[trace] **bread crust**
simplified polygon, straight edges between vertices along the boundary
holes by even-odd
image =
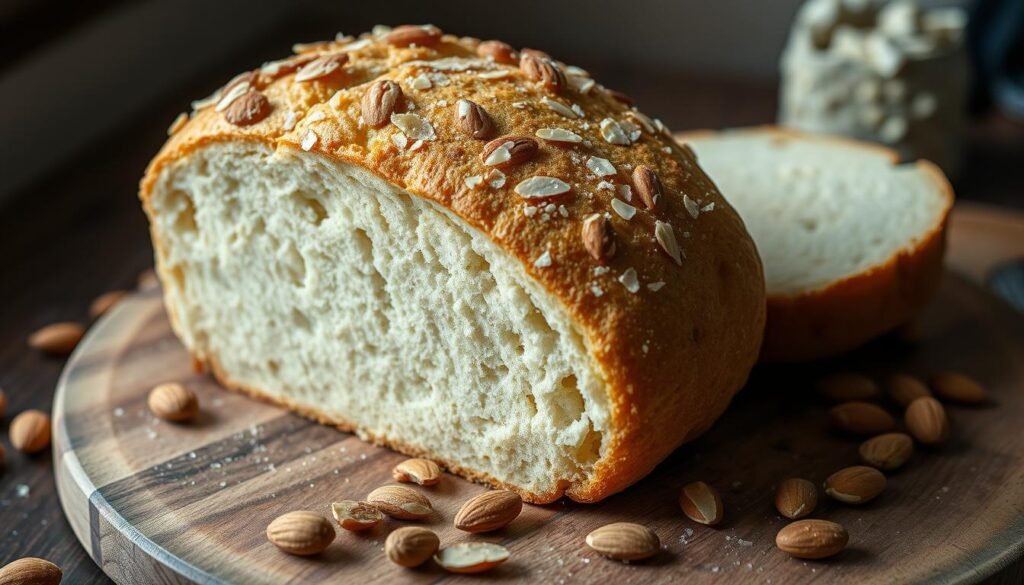
[[[932,162],[920,160],[912,163],[930,177],[943,195],[944,206],[937,222],[908,249],[897,251],[885,260],[859,273],[846,276],[815,290],[792,294],[777,294],[767,291],[768,315],[761,362],[801,362],[840,354],[856,348],[876,337],[909,322],[932,297],[941,283],[948,216],[954,201],[953,189],[942,172]],[[901,162],[898,152],[883,146],[842,137],[819,135],[773,126],[742,129],[743,133],[761,133],[775,136],[782,140],[810,140],[839,143],[847,147],[869,150],[883,155],[895,165]],[[681,143],[698,138],[704,139],[718,136],[718,131],[701,130],[675,134]]]
[[[599,123],[606,118],[627,122],[639,116],[599,85],[586,93],[571,87],[555,92],[519,68],[476,57],[477,40],[445,35],[434,47],[393,47],[372,34],[359,39],[316,44],[312,55],[346,51],[349,59],[336,74],[311,81],[296,81],[294,72],[269,74],[267,66],[253,75],[253,85],[269,99],[270,115],[250,125],[234,126],[210,105],[199,109],[168,141],[146,169],[139,195],[150,218],[156,213],[150,202],[155,184],[165,169],[210,144],[229,141],[254,141],[285,152],[302,152],[364,167],[390,183],[446,208],[522,263],[523,270],[562,303],[582,335],[607,389],[611,423],[590,479],[574,483],[559,481],[551,493],[534,493],[448,461],[439,461],[462,476],[515,490],[530,502],[550,502],[564,494],[582,503],[600,500],[639,480],[680,444],[704,431],[722,413],[756,361],[765,323],[764,280],[759,257],[743,224],[687,150],[677,146],[666,130],[644,128],[635,144],[615,145],[604,140]],[[574,146],[543,141],[533,160],[502,171],[508,176],[503,188],[472,188],[464,179],[489,173],[480,156],[488,140],[472,138],[461,130],[455,111],[458,99],[468,99],[485,108],[497,129],[491,138],[507,135],[533,136],[541,128],[570,129],[585,141]],[[437,137],[412,150],[394,142],[401,131],[393,124],[371,129],[361,122],[360,103],[373,80],[390,78],[404,89],[406,110],[429,121]],[[613,192],[599,187],[601,181],[630,186],[630,172],[641,163],[657,172],[664,188],[660,205],[650,212],[633,196],[636,215],[628,221],[611,211]],[[617,247],[604,272],[589,254],[580,236],[583,219],[594,213],[610,214]],[[277,401],[293,410],[406,453],[436,458],[426,446],[405,444],[315,410]],[[569,193],[540,200],[540,210],[531,216],[525,210],[539,205],[514,193],[517,183],[535,175],[555,176],[573,187]],[[670,224],[686,257],[680,266],[660,249],[654,235],[656,220]],[[219,368],[217,356],[193,352],[225,386],[267,400],[267,389],[243,387]],[[608,159],[616,168],[614,176],[598,177],[585,165],[589,155]],[[581,107],[582,118],[570,118],[543,104],[543,98]],[[153,230],[158,273],[169,281],[161,237]],[[682,201],[684,194],[714,208],[693,218]],[[631,268],[637,272],[640,288],[632,293],[617,279]],[[534,263],[546,251],[553,261],[547,268]],[[432,87],[423,90],[420,75],[435,76]],[[181,337],[181,323],[168,305],[172,324]],[[468,65],[466,70],[440,68],[440,64]],[[551,203],[559,211],[550,214],[542,207]],[[665,282],[656,292],[645,285]],[[299,122],[286,130],[293,116]]]

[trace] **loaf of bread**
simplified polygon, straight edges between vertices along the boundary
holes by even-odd
[[[675,143],[664,125],[631,108],[626,97],[596,84],[584,70],[557,62],[543,52],[443,34],[432,26],[408,26],[296,47],[297,54],[238,76],[171,126],[172,136],[147,169],[141,188],[170,320],[185,346],[224,386],[272,402],[404,453],[432,458],[457,474],[517,491],[530,502],[550,502],[564,495],[583,502],[598,501],[640,479],[677,446],[703,432],[722,413],[756,361],[764,326],[764,280],[759,258],[744,225],[688,151]]]
[[[901,165],[895,151],[867,143],[770,127],[714,132],[689,132],[677,136],[696,151],[700,163],[743,217],[754,238],[764,264],[768,295],[768,316],[763,353],[765,361],[802,361],[846,352],[879,335],[911,320],[937,289],[941,279],[947,217],[953,202],[953,191],[940,169],[926,160]]]

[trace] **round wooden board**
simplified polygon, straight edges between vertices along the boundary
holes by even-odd
[[[969,282],[951,275],[919,323],[920,343],[913,344],[891,337],[834,363],[799,367],[760,368],[723,419],[703,438],[680,449],[640,484],[595,506],[563,502],[547,506],[527,506],[512,526],[484,538],[509,546],[513,557],[488,578],[544,582],[915,583],[974,583],[1016,563],[1007,582],[1019,582],[1024,535],[1024,319]],[[315,510],[330,518],[330,501],[363,498],[371,489],[391,481],[390,470],[403,456],[218,387],[210,378],[193,372],[191,360],[171,332],[156,290],[127,300],[94,328],[69,362],[58,389],[54,409],[57,480],[62,505],[79,539],[102,569],[118,583],[432,582],[473,578],[446,575],[432,564],[417,570],[400,569],[383,557],[383,539],[397,521],[363,536],[342,531],[326,553],[309,559],[279,553],[264,537],[264,527],[278,514],[297,509]],[[848,550],[830,561],[806,562],[789,558],[774,548],[774,534],[786,523],[773,509],[773,486],[784,477],[801,476],[819,483],[834,470],[857,462],[857,440],[836,436],[826,428],[826,408],[810,391],[811,381],[822,373],[848,368],[881,376],[896,370],[926,375],[949,367],[980,378],[995,400],[982,408],[951,407],[955,436],[942,451],[918,450],[908,467],[892,475],[883,496],[863,507],[844,507],[825,498],[814,516],[842,522],[852,535]],[[649,562],[626,565],[600,557],[584,545],[585,534],[602,524],[623,519],[648,525],[658,533],[665,550]],[[203,414],[193,424],[177,425],[154,420],[145,407],[146,393],[156,382],[181,381],[199,393]],[[437,511],[425,524],[438,532],[444,544],[480,538],[455,531],[450,522],[462,501],[486,489],[448,475],[439,486],[425,489]],[[680,486],[700,478],[722,490],[727,518],[718,528],[699,526],[682,516],[675,500]]]

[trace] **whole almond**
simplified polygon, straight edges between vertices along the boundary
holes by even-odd
[[[679,504],[686,516],[699,523],[707,525],[715,525],[721,522],[723,515],[723,507],[720,495],[714,488],[702,481],[697,481],[686,485],[679,492]]]
[[[646,208],[650,210],[655,209],[658,205],[662,195],[662,185],[660,180],[655,172],[647,166],[642,164],[636,166],[632,174],[633,182],[637,193]]]
[[[905,423],[908,430],[915,440],[924,445],[938,445],[944,443],[948,438],[950,425],[945,409],[939,401],[930,397],[925,397],[914,400],[907,408],[905,414]]]
[[[415,458],[406,460],[394,467],[392,471],[393,478],[397,481],[404,483],[414,483],[424,486],[430,486],[435,485],[441,481],[441,468],[435,462],[425,459]]]
[[[465,99],[459,99],[455,106],[455,114],[456,122],[462,132],[471,137],[479,139],[484,139],[488,137],[493,133],[495,128],[493,121],[484,108],[472,101]]]
[[[828,400],[839,403],[854,401],[863,401],[876,399],[880,394],[879,386],[875,381],[865,375],[853,373],[838,373],[819,379],[816,385],[819,393]]]
[[[28,345],[34,349],[46,352],[54,355],[65,356],[71,353],[85,334],[85,329],[81,324],[73,322],[58,322],[43,327],[34,332],[28,339]]]
[[[435,45],[441,40],[442,35],[442,31],[436,27],[431,25],[403,25],[395,28],[385,35],[383,41],[395,47],[403,47],[416,46],[427,47]]]
[[[843,503],[856,505],[863,504],[877,497],[884,489],[887,482],[885,476],[875,468],[864,466],[851,466],[838,471],[827,478],[824,483],[824,489],[827,495]]]
[[[925,384],[917,378],[906,374],[894,374],[887,379],[886,384],[887,391],[890,399],[901,407],[906,408],[914,400],[918,398],[932,396],[931,392]]]
[[[532,159],[539,149],[539,144],[535,139],[525,136],[506,135],[488,142],[484,147],[480,159],[490,166],[503,167],[510,167],[522,164]],[[508,153],[508,158],[497,162],[488,162],[499,148],[505,148]]]
[[[390,533],[385,541],[385,553],[391,561],[403,567],[410,568],[420,566],[428,560],[438,551],[440,544],[440,539],[432,530],[415,526],[408,526],[399,528]]]
[[[61,582],[63,575],[62,571],[58,566],[51,562],[43,559],[31,557],[25,557],[14,561],[0,568],[0,585],[57,585]]]
[[[152,388],[148,397],[148,406],[152,413],[160,419],[177,422],[186,421],[195,417],[199,411],[198,399],[192,391],[178,383],[165,383]]]
[[[248,126],[261,121],[270,114],[272,107],[267,97],[256,89],[251,89],[235,100],[231,104],[224,112],[224,117],[226,121],[236,126]]]
[[[816,507],[818,502],[818,494],[816,486],[808,480],[800,478],[792,478],[781,481],[776,489],[775,498],[775,505],[780,514],[789,519],[799,519],[810,515]]]
[[[430,501],[420,493],[408,487],[396,485],[386,485],[373,490],[366,498],[367,502],[376,507],[385,514],[394,518],[412,520],[424,518],[430,515],[433,511]]]
[[[638,524],[626,522],[618,522],[603,526],[589,533],[586,538],[586,544],[601,555],[617,560],[631,561],[649,558],[657,554],[660,549],[660,541],[657,535],[647,527]]]
[[[400,86],[392,80],[381,79],[372,82],[361,100],[361,112],[363,120],[369,127],[378,128],[390,123],[390,117],[401,105],[404,99],[404,95]]]
[[[98,297],[91,303],[89,312],[91,318],[95,319],[100,317],[108,312],[112,308],[127,296],[128,291],[120,290],[115,290],[103,294]]]
[[[957,372],[941,372],[930,379],[930,386],[937,397],[942,400],[967,404],[979,404],[987,401],[988,397],[986,391],[976,380]]]
[[[858,448],[861,461],[868,465],[887,471],[897,469],[905,464],[913,454],[913,439],[905,433],[887,433],[867,440]]]
[[[845,432],[861,435],[874,435],[894,430],[896,422],[893,416],[881,407],[871,403],[856,401],[842,403],[832,408],[829,412],[829,417],[833,427]]]
[[[480,57],[492,59],[494,62],[504,64],[515,64],[515,51],[511,46],[503,42],[495,40],[488,40],[480,43],[477,47],[476,52]]]
[[[42,451],[50,444],[51,436],[51,421],[49,415],[39,410],[26,410],[17,415],[11,422],[9,429],[9,439],[14,448],[24,453],[32,454]]]
[[[325,550],[335,538],[336,534],[329,521],[321,515],[308,511],[293,511],[278,517],[267,526],[266,533],[268,540],[284,552],[295,555],[304,556],[317,554]]]
[[[814,519],[804,519],[789,524],[781,529],[776,535],[776,545],[779,549],[793,557],[804,559],[820,559],[835,555],[842,551],[848,543],[849,536],[846,530],[842,525],[829,521]]]
[[[551,60],[547,58],[523,50],[520,60],[520,68],[526,75],[528,79],[539,83],[548,90],[552,92],[559,92],[566,87],[567,83],[566,77],[558,65]]]
[[[449,572],[469,574],[482,572],[490,570],[505,562],[510,556],[509,551],[503,546],[486,542],[463,542],[440,550],[434,557],[435,562]]]
[[[368,503],[349,500],[331,503],[332,515],[341,527],[350,531],[361,531],[373,528],[383,521],[384,515],[378,508]]]
[[[467,501],[460,509],[456,515],[454,521],[455,528],[472,533],[490,532],[502,528],[518,517],[522,510],[523,503],[521,497],[516,493],[506,490],[492,490],[483,493]]]
[[[603,265],[615,254],[616,244],[610,221],[602,214],[595,213],[587,217],[582,223],[582,240],[587,251],[594,260]]]

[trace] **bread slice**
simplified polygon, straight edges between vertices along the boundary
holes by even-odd
[[[764,279],[756,250],[740,219],[686,150],[678,147],[663,126],[629,107],[586,76],[535,51],[514,62],[500,45],[442,35],[431,27],[413,27],[394,37],[386,32],[304,46],[306,52],[240,76],[192,113],[150,165],[139,191],[151,228],[168,314],[181,341],[225,386],[276,403],[408,454],[429,457],[463,476],[516,490],[529,502],[549,502],[565,494],[578,501],[598,501],[641,478],[679,445],[706,430],[725,408],[756,362],[764,327]],[[686,211],[693,199],[709,209],[696,218]]]
[[[842,353],[910,320],[935,291],[941,278],[947,216],[953,201],[953,190],[939,169],[926,160],[901,165],[895,151],[866,143],[770,127],[677,134],[677,139],[693,148],[702,166],[742,216],[757,245],[765,270],[768,299],[768,320],[762,358],[766,361],[800,361]]]

